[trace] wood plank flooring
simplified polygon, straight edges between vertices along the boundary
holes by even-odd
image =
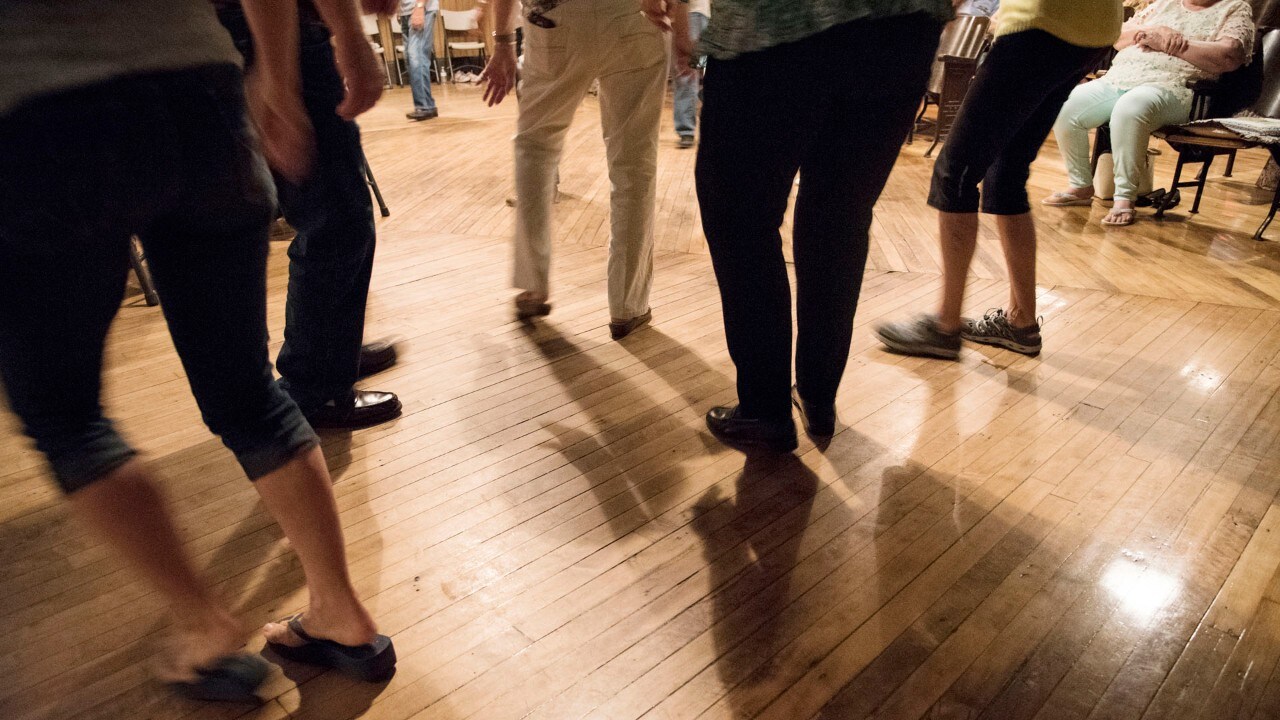
[[[795,458],[747,460],[708,437],[700,416],[734,396],[715,287],[696,214],[692,152],[676,150],[669,119],[663,122],[654,326],[619,343],[609,340],[604,292],[608,194],[595,101],[589,98],[567,141],[554,268],[555,314],[530,331],[510,319],[510,143],[515,107],[483,108],[475,87],[442,88],[439,121],[406,124],[407,91],[394,90],[364,122],[367,153],[393,214],[382,221],[367,333],[405,338],[404,362],[366,384],[400,393],[406,415],[388,426],[325,437],[355,580],[400,654],[399,672],[386,686],[365,686],[302,668],[273,669],[260,707],[196,705],[174,699],[147,679],[168,622],[160,600],[70,519],[11,415],[0,416],[0,717],[23,718],[733,719],[1106,718],[1145,720],[1280,717],[1280,276],[1280,244],[1252,241],[1266,198],[1251,189],[1263,158],[1244,154],[1231,180],[1214,174],[1201,213],[1117,230],[1098,227],[1102,207],[1037,211],[1046,348],[1040,359],[970,347],[955,364],[885,354],[870,333],[873,323],[928,308],[938,291],[938,249],[924,197],[931,165],[920,142],[905,148],[879,208],[851,360],[839,401],[841,431],[825,449],[804,440]],[[131,294],[110,336],[105,396],[111,412],[162,474],[190,552],[250,627],[305,604],[300,567],[228,453],[203,428],[158,311]],[[974,312],[1002,303],[1006,292],[997,240],[985,222],[969,305]],[[280,338],[286,271],[283,244],[275,245],[269,280],[272,337]],[[1033,173],[1033,199],[1063,184],[1062,164],[1049,144]],[[1158,182],[1170,178],[1168,151],[1157,167]]]

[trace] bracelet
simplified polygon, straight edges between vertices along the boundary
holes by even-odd
[[[494,30],[492,37],[497,44],[505,44],[514,45],[517,41],[517,35],[513,32],[500,34]]]

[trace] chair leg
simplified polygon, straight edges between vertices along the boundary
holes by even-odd
[[[1280,210],[1280,189],[1273,194],[1273,198],[1269,212],[1253,236],[1256,241],[1265,241],[1263,235],[1275,217],[1277,210]]]
[[[1186,162],[1185,155],[1180,150],[1174,174],[1169,190],[1170,193],[1177,192],[1179,187],[1181,175]],[[1164,204],[1162,204],[1157,207],[1154,217],[1158,219],[1163,218],[1165,210]]]
[[[1190,213],[1197,214],[1204,190],[1206,185],[1208,173],[1214,156],[1209,156],[1204,160],[1202,168],[1197,177],[1196,186],[1196,195]]]
[[[391,214],[386,204],[367,160],[362,151],[362,161],[366,180],[377,202],[382,217],[387,217]]]
[[[1233,150],[1228,155],[1227,165],[1224,176],[1228,178],[1232,177],[1237,154],[1237,151]]]
[[[935,129],[935,133],[933,141],[931,145],[924,155],[927,158],[931,158],[932,154],[939,144],[941,139],[940,132],[939,134]]]
[[[129,252],[131,265],[141,287],[146,305],[155,307],[160,304],[160,299],[145,261],[145,257],[137,238],[131,238]]]

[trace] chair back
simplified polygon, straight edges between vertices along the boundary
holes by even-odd
[[[380,36],[380,29],[378,25],[376,15],[371,15],[364,14],[360,15],[363,32],[369,36]]]
[[[440,14],[445,32],[455,32],[464,33],[473,31],[478,29],[477,12],[475,9],[462,11],[442,10],[441,9]]]
[[[1257,90],[1252,103],[1247,103],[1255,114],[1265,117],[1280,119],[1280,29],[1260,30],[1255,43],[1255,53],[1253,61],[1250,66],[1257,77]]]
[[[961,15],[944,27],[939,43],[937,58],[947,56],[977,60],[985,48],[989,40],[988,31],[990,26],[991,18],[984,16]],[[927,88],[929,93],[935,95],[941,92],[944,71],[942,60],[936,60],[934,64]]]

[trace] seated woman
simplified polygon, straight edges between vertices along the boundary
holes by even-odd
[[[1126,23],[1116,47],[1119,51],[1105,77],[1077,86],[1062,109],[1053,129],[1067,169],[1071,189],[1055,193],[1042,202],[1051,206],[1089,205],[1094,194],[1090,158],[1089,130],[1110,122],[1115,172],[1114,206],[1102,221],[1104,225],[1120,226],[1134,223],[1133,203],[1151,132],[1163,126],[1187,122],[1193,94],[1187,85],[1194,81],[1214,79],[1243,65],[1252,54],[1254,31],[1251,6],[1244,0],[1157,0]]]

